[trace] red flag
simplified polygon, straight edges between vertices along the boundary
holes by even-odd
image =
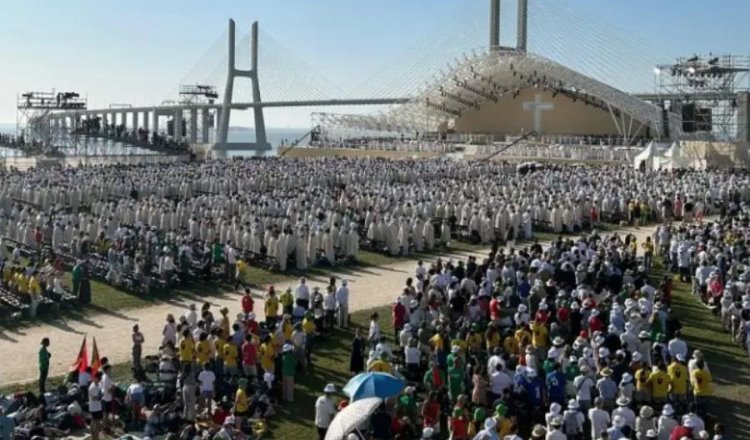
[[[97,345],[95,337],[92,337],[93,345],[90,365],[92,369],[92,375],[97,373],[101,367],[101,362]]]
[[[88,337],[84,336],[80,350],[76,360],[71,366],[71,371],[84,372],[88,366],[87,342],[87,338]]]

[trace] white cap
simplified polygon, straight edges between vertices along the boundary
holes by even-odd
[[[332,393],[336,392],[336,388],[334,384],[330,383],[326,385],[323,391],[325,392],[323,393]]]

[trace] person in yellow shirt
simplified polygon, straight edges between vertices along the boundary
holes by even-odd
[[[218,326],[222,331],[224,336],[231,334],[231,327],[230,320],[228,316],[229,309],[225,307],[220,310],[221,317],[220,317]]]
[[[379,358],[371,363],[368,369],[369,372],[375,372],[392,373],[392,368],[390,362],[388,361],[388,357],[387,353],[382,353]]]
[[[454,339],[451,342],[451,347],[455,346],[459,348],[459,353],[462,357],[467,355],[466,354],[468,346],[464,336],[463,340],[461,337]]]
[[[35,270],[32,275],[28,280],[28,293],[30,297],[30,303],[29,314],[31,319],[35,319],[37,313],[37,309],[42,297],[42,289],[40,283],[38,279],[38,274]]]
[[[543,351],[546,347],[548,331],[547,328],[543,322],[532,321],[530,324],[531,332],[531,340],[532,344],[535,349]]]
[[[204,332],[201,333],[198,341],[195,347],[195,356],[198,364],[202,365],[208,362],[211,357],[211,349],[210,344],[208,340],[208,334]]]
[[[667,371],[670,378],[671,390],[670,390],[672,401],[676,404],[682,405],[687,402],[687,396],[689,375],[688,370],[684,363],[684,357],[679,353],[675,359],[668,367]]]
[[[308,336],[309,340],[311,335],[316,331],[316,326],[314,318],[314,314],[309,310],[305,315],[302,323],[302,327],[305,332]]]
[[[496,347],[498,347],[501,345],[502,339],[500,334],[496,327],[490,326],[485,333],[486,348],[487,352],[492,353]]]
[[[280,302],[275,293],[274,287],[270,286],[267,294],[265,298],[264,308],[265,318],[266,327],[270,330],[275,329],[278,318],[278,314]]]
[[[238,348],[234,343],[231,335],[228,335],[223,346],[223,353],[224,367],[225,373],[229,376],[237,377],[238,373],[237,361],[238,359]]]
[[[182,333],[182,339],[179,344],[179,348],[178,353],[181,366],[190,365],[195,361],[195,343],[193,339],[189,329],[185,328]]]
[[[436,353],[440,351],[444,351],[445,346],[445,342],[440,327],[438,330],[430,339],[430,344],[434,352]]]
[[[659,405],[666,403],[670,384],[670,379],[666,370],[666,366],[664,363],[660,363],[658,367],[653,371],[651,372],[647,381],[650,387],[652,402]]]
[[[506,353],[513,355],[518,355],[520,346],[518,340],[512,335],[511,330],[508,330],[508,334],[505,337],[503,343],[503,347]]]
[[[242,426],[242,422],[244,418],[249,417],[249,398],[246,391],[248,384],[248,379],[243,378],[238,381],[238,387],[236,392],[233,413],[238,427]]]
[[[239,288],[240,285],[244,285],[244,280],[247,270],[249,267],[248,265],[242,257],[238,257],[235,266],[235,289]]]
[[[291,315],[293,310],[294,296],[292,292],[292,287],[288,287],[279,297],[279,301],[282,306],[282,310],[284,314]]]
[[[285,314],[282,318],[282,327],[283,337],[285,342],[291,340],[294,329],[294,325],[292,323],[291,319],[291,315]]]
[[[531,334],[527,327],[521,327],[516,331],[514,336],[519,346],[524,346],[530,342],[531,338]]]
[[[642,365],[636,372],[635,375],[636,389],[633,395],[636,404],[642,404],[650,401],[650,385],[648,381],[650,374],[650,372],[646,365]]]
[[[475,323],[476,324],[472,324],[471,329],[465,340],[468,350],[472,353],[478,353],[482,350],[483,344],[483,338],[482,334],[479,330],[479,325]]]
[[[219,363],[222,367],[224,363],[224,346],[226,342],[223,329],[217,327],[212,334],[213,346],[213,352],[215,361]]]
[[[28,293],[28,279],[25,275],[22,270],[19,270],[19,271],[16,277],[16,284],[18,289],[18,293],[22,295],[24,295]]]
[[[261,368],[266,372],[273,373],[275,369],[275,349],[270,335],[265,335],[259,349],[260,359]]]
[[[713,394],[712,379],[712,375],[705,367],[705,362],[701,359],[696,361],[695,368],[691,374],[691,383],[696,404],[699,414],[705,414],[707,410],[707,400]]]
[[[510,434],[513,424],[511,420],[506,416],[507,410],[507,406],[501,403],[496,406],[495,412],[496,428],[499,435],[499,438],[503,439]]]

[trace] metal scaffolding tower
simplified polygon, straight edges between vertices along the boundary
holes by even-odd
[[[661,104],[665,108],[681,116],[682,121],[680,138],[684,139],[714,141],[733,141],[743,136],[740,129],[738,98],[741,92],[747,91],[750,68],[750,57],[744,56],[710,54],[706,56],[679,57],[673,64],[658,65],[654,70],[657,95],[663,97]]]

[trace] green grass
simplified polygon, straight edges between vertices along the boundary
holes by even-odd
[[[675,276],[673,295],[673,307],[683,326],[682,330],[683,336],[691,349],[701,349],[714,379],[714,396],[711,403],[711,412],[716,421],[720,421],[728,427],[731,438],[750,438],[750,371],[747,352],[730,340],[729,333],[723,330],[719,317],[712,314],[692,293],[692,288],[689,284],[680,282]],[[657,264],[652,274],[662,279],[666,272]]]

